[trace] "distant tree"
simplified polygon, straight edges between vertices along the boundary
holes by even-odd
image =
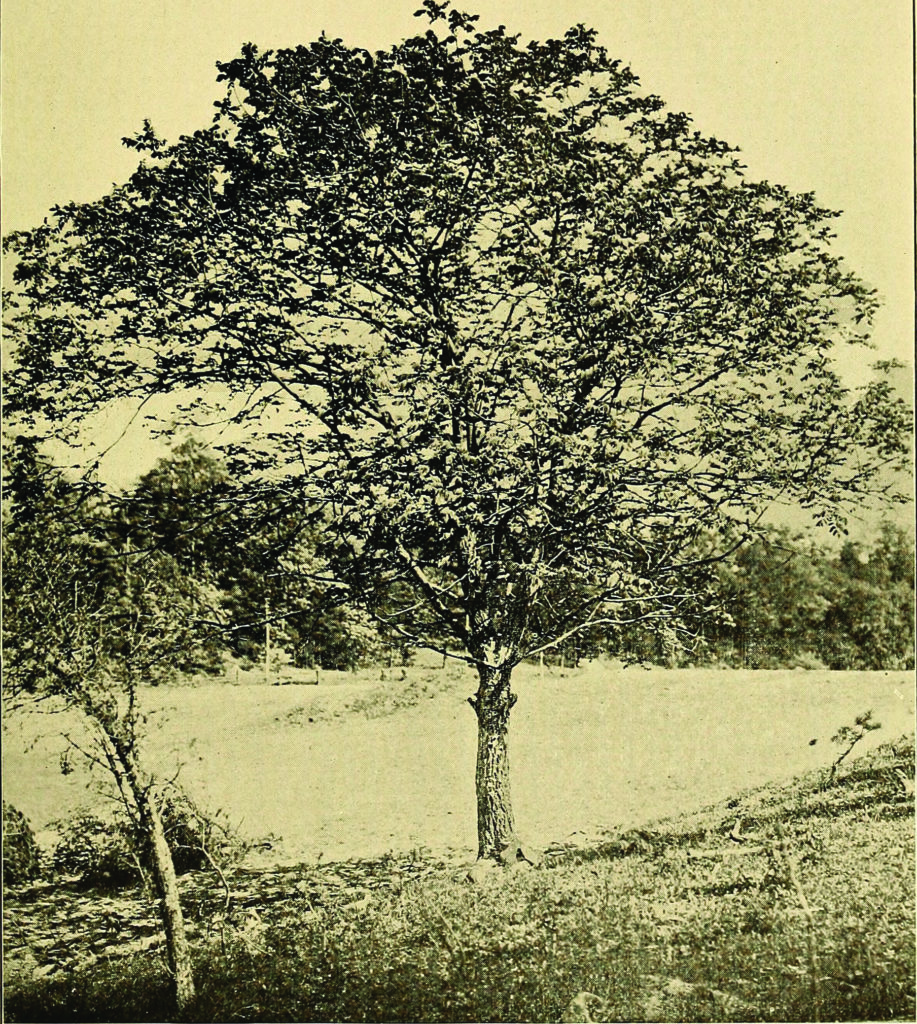
[[[238,510],[237,496],[225,467],[219,458],[200,442],[190,438],[183,441],[145,473],[119,499],[112,525],[124,543],[135,550],[158,550],[171,556],[197,575],[215,578],[223,566],[232,563],[236,545],[245,535],[234,530],[234,515]]]
[[[901,528],[884,521],[873,543],[847,540],[837,549],[814,539],[811,534],[772,526],[764,535],[742,548],[731,562],[721,567],[719,587],[723,616],[704,620],[697,625],[702,641],[695,655],[746,667],[777,668],[821,663],[832,669],[906,669],[914,665],[914,550],[912,541]]]
[[[800,659],[817,657],[826,613],[831,603],[825,592],[826,552],[813,540],[798,531],[775,527],[740,551],[732,564],[725,566],[722,573],[723,601],[733,620],[732,638],[739,664],[753,668],[774,668],[795,665]]]
[[[830,565],[826,593],[830,607],[826,616],[822,640],[824,661],[832,668],[872,670],[911,670],[914,666],[914,544],[901,528],[884,522],[872,547],[848,540]]]
[[[217,644],[239,656],[259,660],[263,657],[266,625],[271,627],[273,649],[285,651],[294,664],[310,667],[353,669],[380,649],[379,631],[363,611],[345,604],[345,595],[315,551],[320,545],[322,526],[304,515],[298,502],[272,488],[259,495],[240,491],[220,456],[195,439],[187,439],[159,461],[118,499],[112,526],[123,543],[136,552],[159,550],[175,558],[185,571],[211,585],[215,604],[210,610],[214,636],[209,667],[214,668]]]
[[[496,858],[514,838],[507,746],[514,665],[596,627],[677,617],[703,600],[704,578],[687,552],[700,533],[723,538],[703,559],[721,559],[755,528],[770,501],[796,502],[836,528],[847,506],[875,488],[879,469],[905,461],[910,418],[881,380],[850,391],[834,371],[833,346],[866,341],[876,297],[830,251],[832,213],[778,185],[747,180],[734,150],[693,130],[688,116],[669,112],[580,25],[558,40],[524,45],[502,28],[477,32],[473,16],[424,0],[429,30],[376,54],[325,37],[295,49],[261,52],[251,45],[218,69],[227,89],[211,125],[166,146],[148,126],[131,144],[146,158],[131,179],[97,202],[59,207],[42,226],[8,240],[16,281],[8,300],[8,330],[16,352],[6,400],[26,432],[43,437],[78,431],[83,417],[113,399],[174,393],[173,419],[201,421],[208,398],[245,429],[244,440],[223,446],[239,481],[274,482],[326,526],[325,556],[342,586],[406,641],[460,654],[476,668],[478,855]]]
[[[294,666],[350,671],[376,663],[385,651],[386,647],[377,623],[363,610],[332,600],[327,606],[322,602],[321,595],[316,594],[313,602],[296,615],[289,615],[284,623]]]
[[[213,605],[208,610],[216,641],[229,651],[243,655],[264,639],[266,576],[276,565],[262,550],[271,544],[263,539],[263,504],[239,493],[223,461],[203,444],[190,437],[162,458],[117,500],[112,526],[124,549],[137,553],[158,551],[169,555],[188,573],[212,586]]]
[[[8,708],[23,704],[55,710],[65,706],[82,714],[93,736],[92,747],[80,747],[83,753],[109,773],[144,845],[158,895],[177,1007],[185,1008],[194,996],[194,986],[172,854],[164,832],[158,779],[141,761],[140,742],[145,721],[138,696],[143,687],[171,677],[198,641],[193,627],[200,602],[194,583],[180,572],[173,558],[158,551],[132,558],[100,537],[105,508],[66,501],[72,494],[65,481],[46,473],[40,487],[31,489],[33,501],[25,507],[14,504],[4,530],[3,611],[4,697]]]

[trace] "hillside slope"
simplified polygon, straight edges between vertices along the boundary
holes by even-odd
[[[705,808],[637,830],[610,832],[589,845],[554,844],[538,864],[473,873],[421,857],[302,866],[296,870],[234,873],[225,892],[214,876],[185,877],[181,893],[193,924],[200,994],[190,1019],[202,1021],[353,1020],[494,1021],[703,1020],[905,1020],[914,1018],[914,738],[902,737],[840,767],[835,777],[816,769],[781,785],[757,787]],[[142,894],[103,898],[66,887],[32,886],[8,893],[5,905],[7,1021],[166,1020],[167,982],[156,936],[149,931],[150,899]]]

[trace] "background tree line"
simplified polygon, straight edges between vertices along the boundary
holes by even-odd
[[[27,516],[8,526],[11,547],[46,549],[75,515],[82,524],[72,545],[92,545],[94,567],[84,586],[115,586],[127,601],[133,563],[135,579],[147,579],[152,563],[174,574],[175,596],[195,594],[194,612],[186,606],[186,628],[195,631],[196,643],[184,646],[175,667],[186,673],[220,673],[228,657],[247,667],[264,663],[267,624],[276,661],[296,667],[346,671],[410,657],[409,649],[353,601],[330,577],[324,531],[272,494],[257,506],[239,501],[226,465],[202,444],[189,438],[117,498],[92,497],[34,459],[27,468],[21,456],[9,479]],[[667,666],[720,664],[740,668],[823,667],[834,670],[909,670],[914,668],[914,543],[906,529],[884,520],[873,538],[826,543],[809,531],[774,525],[715,568],[711,600],[677,631],[666,623],[608,629],[600,626],[544,652],[545,661],[571,665],[585,658],[606,656]]]
[[[911,670],[914,666],[914,542],[905,528],[885,520],[871,539],[824,543],[811,532],[774,525],[717,569],[719,612],[699,622],[683,637],[661,631],[633,630],[614,639],[605,638],[607,653],[664,665],[719,664],[739,668],[826,668],[834,670]]]

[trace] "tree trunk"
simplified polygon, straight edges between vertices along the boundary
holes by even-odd
[[[173,983],[175,1004],[179,1014],[183,1013],[195,998],[195,990],[189,944],[186,936],[179,896],[178,884],[171,851],[168,845],[160,812],[151,789],[147,789],[142,795],[140,806],[142,819],[148,836],[153,864],[153,873],[156,890],[160,901],[160,912],[165,932],[167,957]]]
[[[507,736],[510,709],[517,699],[510,691],[510,667],[493,668],[482,665],[479,669],[479,688],[475,698],[468,698],[478,717],[478,739],[476,769],[477,822],[478,832],[478,858],[500,859],[502,853],[514,840],[515,827],[511,801]]]
[[[111,732],[107,733],[124,771],[124,776],[134,802],[151,858],[155,889],[160,902],[160,916],[164,927],[168,965],[172,978],[173,994],[176,1009],[180,1015],[189,1007],[195,996],[195,991],[190,950],[185,931],[173,858],[166,838],[164,825],[152,785],[143,785],[133,751]]]

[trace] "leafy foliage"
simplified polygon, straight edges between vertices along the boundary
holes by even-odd
[[[83,884],[96,887],[117,888],[138,884],[151,867],[149,853],[134,821],[123,813],[104,818],[92,813],[80,813],[59,824],[60,838],[54,850],[53,865],[58,874],[77,875]],[[210,869],[214,863],[224,867],[238,857],[243,848],[242,842],[221,816],[203,812],[189,796],[181,791],[168,788],[160,805],[164,828],[177,874]]]
[[[245,850],[245,844],[222,813],[203,810],[185,791],[173,786],[165,790],[161,808],[166,838],[172,851],[173,860],[178,874],[200,870],[209,870],[215,864],[224,867],[238,860]]]
[[[90,813],[77,815],[62,824],[59,840],[54,850],[53,863],[55,871],[63,875],[76,876],[86,885],[107,888],[118,888],[139,883],[141,877],[140,864],[130,832],[111,820],[106,820]]]
[[[876,543],[869,549],[848,541],[830,567],[829,584],[833,597],[825,622],[826,651],[825,662],[831,667],[845,667],[861,669],[912,669],[914,665],[914,546],[904,532],[884,523]]]
[[[110,504],[32,458],[27,446],[10,447],[10,478],[29,482],[30,491],[13,490],[5,530],[4,607],[5,693],[60,698],[84,709],[92,708],[105,720],[119,715],[115,705],[118,695],[128,697],[133,687],[164,681],[200,664],[207,641],[198,621],[207,599],[197,581],[182,572],[173,557],[161,550],[136,551],[119,543],[112,529]]]
[[[41,854],[32,829],[26,816],[15,807],[4,800],[3,809],[2,869],[4,885],[17,885],[37,877],[41,872]]]
[[[807,537],[781,527],[770,530],[764,537],[738,552],[733,563],[721,569],[722,607],[728,619],[698,625],[714,658],[745,667],[825,667],[841,670],[904,670],[914,666],[914,607],[913,544],[901,529],[884,522],[871,547],[847,541],[838,549],[828,548]]]
[[[902,528],[885,521],[871,543],[846,541],[839,547],[817,540],[813,533],[778,527],[763,528],[756,539],[742,546],[729,561],[718,565],[705,605],[686,618],[685,627],[677,631],[667,623],[635,624],[624,628],[594,628],[551,650],[550,658],[576,665],[580,659],[609,655],[622,659],[663,665],[722,664],[745,668],[829,668],[833,670],[909,670],[914,666],[914,542]]]
[[[328,553],[351,592],[378,609],[380,579],[390,603],[381,610],[390,627],[423,641],[439,635],[460,642],[478,661],[507,663],[594,620],[677,613],[684,599],[682,551],[701,529],[746,533],[768,500],[796,500],[829,520],[905,450],[906,412],[879,383],[849,393],[832,368],[830,349],[839,340],[864,341],[875,298],[829,252],[831,212],[776,185],[747,181],[733,149],[692,130],[687,116],[668,112],[580,26],[560,40],[524,45],[504,30],[475,31],[475,18],[429,4],[430,30],[374,55],[327,38],[293,49],[261,53],[251,45],[219,68],[228,89],[211,126],[168,146],[148,128],[130,143],[147,157],[130,181],[97,203],[61,207],[42,228],[12,236],[17,284],[10,301],[10,329],[18,347],[9,400],[14,411],[46,433],[112,399],[170,390],[187,396],[177,418],[199,420],[207,389],[248,431],[245,443],[227,446],[239,469],[268,474],[328,518]],[[575,595],[561,608],[550,594]]]

